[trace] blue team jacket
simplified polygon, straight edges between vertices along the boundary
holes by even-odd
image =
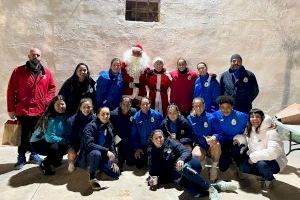
[[[204,99],[205,103],[205,110],[210,113],[215,111],[218,110],[219,107],[216,101],[217,97],[218,97],[221,95],[221,91],[220,86],[217,80],[216,81],[216,76],[212,76],[208,74],[204,76],[201,76],[196,80],[195,85],[194,91],[193,98],[200,97]]]
[[[150,135],[153,130],[161,128],[160,127],[160,125],[163,119],[163,116],[158,112],[152,109],[150,109],[146,115],[142,111],[138,111],[135,115],[133,121],[133,125],[131,133],[132,139],[132,141],[134,149],[139,149],[144,147],[147,145]]]
[[[96,91],[96,105],[97,109],[101,107],[105,106],[109,107],[110,110],[113,110],[118,107],[122,96],[123,88],[123,80],[121,72],[117,75],[114,75],[111,70],[107,71],[101,71],[97,80]]]
[[[224,116],[220,109],[212,114],[218,119],[222,132],[222,137],[221,142],[230,141],[232,141],[233,137],[239,134],[243,134],[247,124],[248,120],[248,115],[242,112],[236,111],[237,110],[232,110],[231,114],[228,116]]]

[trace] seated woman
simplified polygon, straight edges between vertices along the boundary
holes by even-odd
[[[76,67],[72,76],[65,81],[62,86],[59,92],[58,93],[59,95],[63,95],[65,97],[65,101],[68,106],[67,105],[66,114],[69,116],[74,115],[77,111],[79,103],[82,98],[91,98],[94,104],[95,100],[95,82],[90,75],[90,72],[88,66],[84,63],[79,63]]]
[[[165,137],[167,138],[174,139],[178,141],[182,138],[192,138],[193,134],[193,131],[191,126],[185,118],[185,117],[181,115],[177,105],[173,104],[170,104],[167,108],[167,115],[160,125],[161,130],[162,130]]]
[[[169,139],[165,139],[162,130],[154,130],[150,137],[150,141],[148,149],[149,157],[149,173],[148,184],[153,188],[158,184],[172,182],[172,181],[178,183],[190,192],[193,196],[197,197],[209,194],[210,198],[215,200],[219,199],[218,190],[224,191],[225,190],[234,190],[237,188],[230,183],[224,182],[220,182],[216,184],[210,184],[200,175],[201,169],[201,165],[199,160],[192,158],[191,149],[189,150],[180,143],[174,140]]]
[[[265,115],[263,111],[259,109],[251,109],[249,113],[249,121],[244,135],[239,135],[235,136],[234,140],[237,144],[241,145],[243,144],[247,145],[248,149],[244,158],[240,165],[240,170],[245,173],[254,174],[262,177],[264,189],[271,189],[274,178],[273,174],[276,174],[283,170],[287,163],[287,159],[285,153],[283,143],[280,138],[277,132],[272,125],[272,120],[269,116]]]
[[[205,166],[206,156],[210,157],[212,161],[212,166],[209,173],[210,179],[211,182],[215,182],[218,177],[218,169],[217,169],[221,152],[220,137],[221,139],[221,129],[218,121],[212,114],[205,111],[205,103],[203,98],[195,97],[192,102],[193,108],[191,114],[187,118],[192,127],[194,131],[193,131],[195,139],[194,139],[196,144],[192,152],[193,156],[200,159],[202,165]]]
[[[110,111],[108,107],[103,107],[98,109],[97,114],[97,118],[95,119],[86,126],[83,132],[83,139],[82,139],[80,152],[77,160],[76,165],[82,168],[89,170],[90,178],[90,183],[93,190],[100,190],[101,188],[99,182],[96,178],[96,173],[98,169],[111,177],[116,178],[120,177],[120,172],[117,163],[112,127],[109,120],[110,118]]]
[[[66,138],[68,131],[69,133],[69,128],[67,122],[67,118],[65,114],[66,106],[63,95],[59,95],[54,97],[52,101],[47,109],[43,115],[39,120],[36,127],[37,127],[30,140],[32,146],[36,152],[42,155],[46,155],[47,156],[43,162],[41,163],[40,167],[42,171],[45,175],[53,175],[56,173],[52,168],[61,165],[61,161],[64,154],[65,156],[67,149],[67,142]]]
[[[116,141],[116,144],[118,152],[118,166],[122,172],[123,168],[125,161],[128,166],[134,165],[134,150],[131,144],[131,131],[133,124],[133,118],[136,112],[137,112],[135,108],[132,107],[131,100],[129,97],[122,97],[119,107],[112,111],[110,119],[113,126],[114,135],[119,137],[122,139],[121,140],[118,144]]]
[[[238,168],[240,161],[240,155],[241,147],[235,144],[233,141],[234,136],[239,134],[243,134],[246,127],[248,119],[248,115],[244,113],[233,109],[234,103],[234,99],[230,96],[219,96],[217,100],[219,106],[219,110],[213,113],[219,122],[221,129],[221,137],[217,139],[221,145],[221,155],[219,159],[219,169],[223,172],[227,170],[232,162],[232,158]]]
[[[79,153],[81,140],[83,136],[83,131],[86,125],[94,119],[96,118],[93,113],[93,104],[91,99],[89,98],[84,98],[80,100],[80,101],[78,110],[76,114],[70,117],[67,121],[71,129],[71,130],[70,134],[68,138],[69,142],[68,158],[69,163],[68,170],[69,172],[73,172],[75,169],[74,163],[78,153]]]

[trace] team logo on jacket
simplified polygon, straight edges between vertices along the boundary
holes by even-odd
[[[248,82],[248,78],[246,76],[243,80],[243,82],[247,83]]]
[[[169,155],[172,151],[172,149],[171,148],[167,148],[166,151]]]
[[[204,122],[204,128],[208,128],[208,122]]]
[[[133,116],[131,116],[129,120],[131,121],[129,122],[133,122]]]
[[[151,116],[150,120],[152,124],[154,121],[155,121],[153,116],[152,118]]]
[[[92,86],[89,90],[90,93],[93,93],[93,89]]]
[[[204,85],[204,87],[208,87],[209,86],[208,82],[205,82]]]
[[[190,75],[186,78],[189,80],[191,80],[191,75]]]
[[[232,119],[231,122],[231,123],[234,127],[237,123],[236,119]]]
[[[186,132],[183,130],[181,130],[180,133],[183,134]]]

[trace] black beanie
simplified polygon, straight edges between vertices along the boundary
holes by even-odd
[[[238,54],[233,54],[230,59],[231,62],[233,59],[240,59],[242,62],[242,57]]]

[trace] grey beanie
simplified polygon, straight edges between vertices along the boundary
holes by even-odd
[[[230,59],[231,62],[233,59],[240,59],[242,62],[242,57],[238,54],[233,54]]]

